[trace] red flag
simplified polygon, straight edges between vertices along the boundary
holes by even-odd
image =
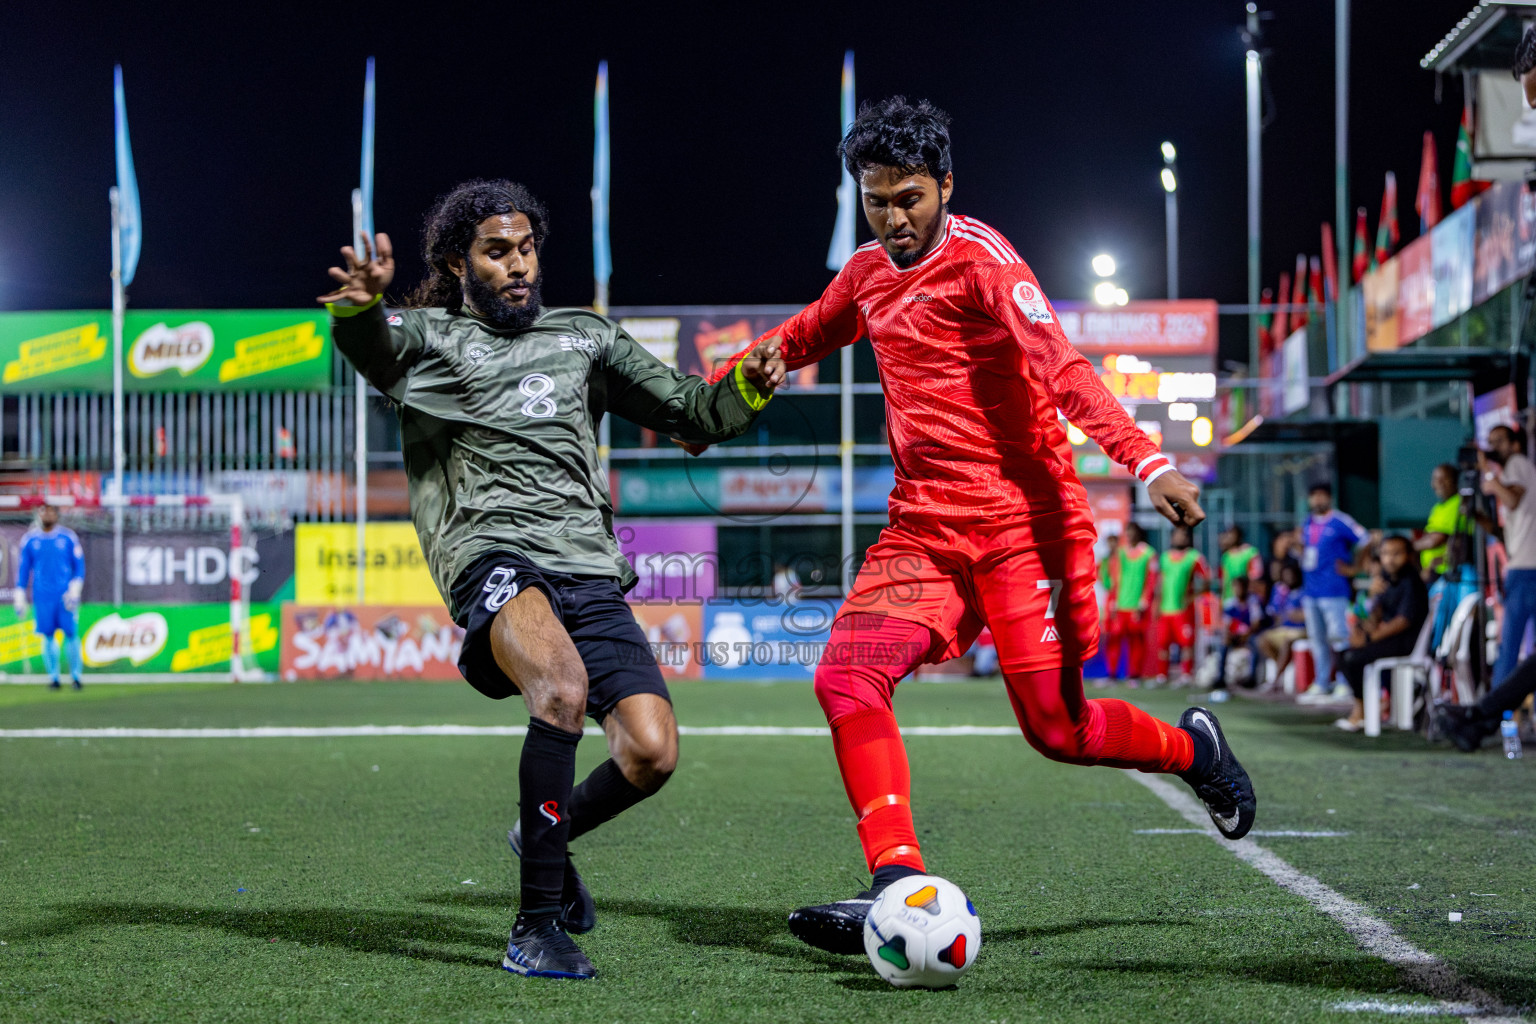
[[[1352,258],[1352,282],[1356,284],[1360,283],[1369,268],[1367,222],[1367,210],[1363,207],[1358,207],[1357,212],[1355,234]]]
[[[1307,300],[1306,292],[1308,271],[1306,255],[1298,254],[1296,261],[1296,266],[1293,281],[1292,305],[1301,306],[1306,304]],[[1293,333],[1307,324],[1309,316],[1306,312],[1297,310],[1292,314],[1290,327]]]
[[[1308,293],[1308,304],[1322,306],[1325,296],[1325,283],[1320,257],[1314,256],[1309,258]]]
[[[1437,160],[1433,132],[1425,131],[1423,139],[1423,149],[1419,181],[1415,202],[1415,208],[1420,218],[1420,234],[1426,233],[1441,221],[1442,211],[1439,190]]]
[[[1473,127],[1469,107],[1464,107],[1457,141],[1451,186],[1451,201],[1452,209],[1458,209],[1477,194],[1490,186],[1491,182],[1472,179],[1472,149]]]
[[[1337,255],[1335,250],[1333,230],[1331,225],[1324,221],[1321,227],[1322,241],[1322,268],[1326,289],[1324,293],[1327,300],[1331,301],[1337,298],[1338,290]]]
[[[1283,271],[1280,276],[1278,288],[1276,294],[1276,303],[1283,308],[1276,309],[1272,331],[1272,341],[1278,344],[1288,335],[1289,315],[1283,307],[1289,302],[1290,286],[1290,274]]]
[[[1265,310],[1273,305],[1273,291],[1269,288],[1263,288],[1260,303],[1261,311],[1258,317],[1258,324],[1257,328],[1260,352],[1265,353],[1272,351],[1274,344],[1274,337],[1272,332],[1273,314]]]
[[[1397,189],[1395,173],[1387,170],[1386,174],[1381,214],[1379,219],[1372,265],[1378,266],[1386,262],[1400,239],[1400,234],[1397,219]]]

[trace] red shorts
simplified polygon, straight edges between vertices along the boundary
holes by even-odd
[[[1173,613],[1163,612],[1158,621],[1158,642],[1161,648],[1166,649],[1171,645],[1176,644],[1181,648],[1181,656],[1186,660],[1192,659],[1196,627],[1195,608],[1191,606],[1182,612]]]
[[[1099,639],[1098,609],[1095,594],[1094,525],[1087,510],[1068,510],[997,522],[960,522],[905,515],[886,528],[869,551],[853,587],[839,612],[884,614],[928,626],[936,636],[925,662],[934,663],[966,653],[984,626],[993,632],[1001,668],[1006,672],[1030,672],[1081,665],[1097,651]]]

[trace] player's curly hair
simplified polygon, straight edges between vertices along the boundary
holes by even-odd
[[[902,95],[874,102],[866,101],[841,141],[838,150],[850,174],[858,178],[864,168],[874,166],[896,167],[908,174],[924,171],[940,183],[952,169],[948,115],[925,99],[912,104]]]
[[[426,215],[424,224],[423,257],[429,268],[427,278],[411,293],[407,305],[414,308],[435,307],[459,309],[463,300],[462,285],[447,263],[450,255],[466,257],[479,223],[489,217],[518,211],[528,217],[533,233],[535,250],[540,252],[548,234],[549,220],[545,207],[521,184],[504,179],[465,181],[438,198]]]

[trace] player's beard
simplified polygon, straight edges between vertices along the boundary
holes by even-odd
[[[520,305],[516,304],[471,272],[464,277],[467,302],[491,328],[502,331],[522,331],[532,326],[542,313],[540,280],[536,277],[529,283],[530,290],[526,301]]]
[[[892,262],[898,267],[903,268],[910,267],[930,251],[934,243],[945,214],[941,214],[931,226],[927,235],[920,240],[921,244],[910,250],[891,255]]]

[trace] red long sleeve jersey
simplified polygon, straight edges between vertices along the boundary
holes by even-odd
[[[873,345],[884,391],[896,483],[889,508],[893,517],[906,510],[944,518],[987,519],[1087,507],[1086,494],[1073,469],[1071,449],[1057,416],[1057,409],[1145,482],[1171,465],[1102,383],[1089,362],[1071,346],[1032,273],[1000,233],[974,218],[949,214],[939,243],[914,265],[898,269],[877,241],[861,246],[817,301],[767,335],[778,334],[790,369],[811,364],[866,335]],[[716,374],[726,373],[745,351]]]

